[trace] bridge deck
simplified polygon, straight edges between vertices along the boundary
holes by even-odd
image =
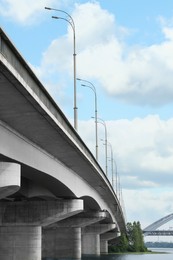
[[[87,182],[91,187],[95,189],[109,206],[114,215],[117,215],[117,207],[119,212],[117,218],[120,228],[125,230],[125,224],[121,207],[108,179],[107,178],[92,154],[61,111],[39,81],[21,56],[1,29],[0,30],[0,120],[29,140],[65,165]],[[110,202],[115,201],[115,206]],[[4,154],[0,158],[4,160]]]
[[[146,236],[173,236],[173,230],[157,230],[153,231],[145,231],[142,233]]]

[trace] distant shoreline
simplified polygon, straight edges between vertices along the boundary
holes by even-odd
[[[169,252],[155,251],[148,250],[147,252],[113,252],[108,254],[112,254],[115,255],[113,254],[120,255],[130,255],[128,254],[132,255],[136,255],[151,254],[169,254]]]
[[[172,248],[173,250],[173,243],[171,242],[146,242],[145,245],[147,248],[170,248],[171,249]]]

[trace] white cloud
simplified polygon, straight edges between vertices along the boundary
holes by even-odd
[[[173,178],[173,141],[172,137],[173,127],[173,120],[171,119],[166,121],[162,120],[156,115],[151,116],[151,115],[142,119],[140,118],[136,118],[132,120],[126,120],[108,121],[106,122],[108,134],[108,139],[112,146],[114,151],[114,157],[124,188],[135,189],[159,187],[162,185],[164,187],[168,187],[171,185]],[[93,123],[91,120],[87,122],[79,122],[79,133],[95,155],[94,127]],[[99,143],[99,161],[104,168],[105,159],[104,148]],[[100,129],[99,131],[99,138],[104,136]],[[111,171],[109,169],[109,176],[111,175]],[[108,147],[108,157],[110,152]]]
[[[80,64],[80,53],[86,52],[86,56],[90,56],[90,52],[95,51],[95,45],[101,44],[101,47],[105,43],[109,42],[111,37],[113,36],[113,32],[114,20],[113,16],[106,11],[101,9],[98,4],[87,3],[82,5],[76,5],[76,9],[72,15],[75,23],[76,28],[75,33],[76,31],[77,59],[77,67],[79,72]],[[72,62],[71,55],[69,55],[73,53],[73,30],[71,29],[69,24],[67,24],[68,28],[68,33],[64,36],[53,41],[52,42],[43,56],[43,59],[41,64],[41,68],[44,69],[50,66],[51,64],[51,68],[62,71],[64,69],[69,70],[71,74],[72,68]],[[82,63],[86,62],[85,58]],[[53,54],[56,53],[56,56]],[[107,32],[105,35],[105,31]]]
[[[142,225],[142,228],[146,228],[149,225],[163,217],[164,217],[172,213],[173,211],[172,201],[173,197],[173,192],[170,190],[166,191],[162,189],[162,190],[157,189],[153,190],[144,190],[138,191],[128,190],[124,190],[123,195],[125,201],[125,205],[127,210],[128,221],[140,221]],[[135,215],[135,220],[134,218]]]
[[[173,90],[172,86],[173,78],[173,27],[171,23],[160,17],[160,22],[164,40],[159,44],[154,44],[150,46],[133,46],[130,48],[126,45],[125,40],[122,40],[122,36],[126,35],[131,30],[117,25],[114,15],[103,9],[98,2],[89,2],[84,4],[76,4],[72,16],[75,22],[76,30],[77,74],[80,77],[90,79],[96,79],[105,90],[111,95],[117,97],[126,102],[141,105],[147,105],[158,106],[173,102]],[[47,73],[52,78],[53,72],[63,72],[71,77],[73,72],[72,68],[73,64],[72,59],[73,49],[72,51],[73,42],[72,31],[69,24],[67,34],[53,41],[45,52],[40,67],[41,76]],[[44,6],[55,6],[57,7],[65,1],[48,0],[44,1],[24,0],[0,0],[0,14],[10,18],[23,24],[29,24],[37,20],[38,16],[44,13]]]
[[[82,78],[92,79],[96,79],[99,83],[109,94],[127,102],[140,105],[147,105],[158,106],[173,102],[173,90],[172,86],[173,78],[173,27],[169,27],[164,24],[162,30],[165,38],[163,42],[159,44],[154,44],[150,46],[133,46],[129,48],[122,39],[122,35],[127,35],[128,28],[122,28],[116,24],[115,17],[107,11],[102,9],[98,3],[86,3],[77,6],[72,14],[76,26],[77,68],[77,75]],[[69,26],[67,35],[53,41],[44,54],[40,69],[48,71],[52,69],[68,71],[72,78],[72,52],[73,40],[71,27]],[[55,51],[57,59],[54,55]]]
[[[101,43],[102,44],[109,42],[111,37],[113,37],[113,36],[115,32],[115,20],[114,16],[107,11],[101,8],[99,4],[97,3],[87,3],[80,5],[76,5],[76,8],[72,14],[75,22],[76,27],[77,45],[79,52],[91,47],[96,46]]]
[[[125,101],[140,105],[148,105],[157,106],[166,104],[172,102],[173,98],[173,90],[172,86],[173,78],[173,36],[172,38],[173,28],[164,28],[165,37],[165,41],[160,44],[155,44],[151,46],[143,47],[138,46],[128,50],[117,38],[112,36],[108,42],[100,43],[81,52],[78,59],[79,67],[79,74],[85,77],[94,78],[98,79],[104,88],[112,95],[116,96]]]
[[[0,0],[0,12],[1,16],[4,16],[9,18],[16,22],[17,22],[23,25],[30,24],[36,21],[38,22],[39,19],[38,19],[43,12],[43,8],[47,5],[50,6],[54,4],[59,5],[60,0],[44,0],[46,1],[38,0]]]

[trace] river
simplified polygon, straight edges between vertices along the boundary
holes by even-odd
[[[158,254],[112,254],[97,256],[86,256],[81,259],[82,260],[172,260],[173,258],[173,248],[155,248],[157,249],[152,248],[151,251],[155,252],[161,252]],[[56,259],[48,258],[46,259],[49,260],[58,260]],[[63,260],[65,260],[64,258]],[[164,252],[166,253],[163,253]]]
[[[173,248],[170,249],[164,248],[159,249],[161,248],[153,249],[152,247],[151,251],[155,252],[160,252],[160,254],[116,254],[102,255],[99,257],[90,257],[92,256],[83,257],[82,260],[172,260],[173,258]],[[167,252],[165,253],[163,255],[163,252]]]

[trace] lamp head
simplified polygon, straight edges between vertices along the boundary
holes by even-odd
[[[52,16],[53,19],[61,19],[61,18],[56,16]]]

